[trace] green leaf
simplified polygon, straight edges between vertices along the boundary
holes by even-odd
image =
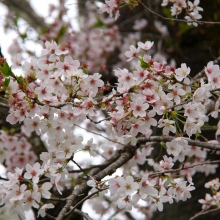
[[[99,28],[106,27],[106,26],[100,18],[97,18],[97,22],[93,25],[93,28]]]
[[[47,30],[45,29],[47,28],[41,28],[41,34],[44,35],[45,35]]]
[[[178,33],[180,36],[192,29],[193,29],[193,25],[190,25],[192,26],[185,24],[187,23],[179,23],[179,29]]]
[[[6,61],[5,60],[2,66],[0,66],[0,70],[3,74],[5,77],[11,76],[12,74],[12,73],[11,69]]]
[[[8,87],[10,82],[10,78],[5,78],[5,79],[3,83],[3,87],[4,91],[6,91]]]
[[[142,58],[140,61],[141,68],[142,67],[144,69],[151,67],[150,66],[150,64],[145,62],[145,60],[144,62]]]
[[[27,33],[23,33],[25,34],[20,34],[21,39],[24,41],[27,37]]]
[[[20,85],[24,85],[24,80],[22,76],[18,76],[17,79],[18,84]]]
[[[169,8],[163,7],[162,10],[165,16],[165,17],[172,18],[173,18],[171,14],[171,12]]]
[[[106,104],[105,103],[101,103],[101,108],[104,109],[106,108]]]
[[[88,74],[88,70],[86,68],[82,68],[83,72],[86,74]]]
[[[59,31],[57,37],[57,39],[65,34],[67,30],[67,26],[62,26]]]

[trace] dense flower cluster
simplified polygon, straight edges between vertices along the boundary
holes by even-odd
[[[220,183],[218,178],[217,178],[205,184],[205,188],[210,188],[212,192],[212,197],[211,195],[207,193],[205,196],[205,199],[199,199],[199,203],[203,204],[202,205],[202,209],[205,210],[212,208],[219,208],[220,204],[220,193],[219,191]]]
[[[9,135],[5,132],[4,131],[0,131],[0,161],[1,165],[4,162],[7,167],[8,172],[9,171],[13,171],[16,167],[21,168],[25,167],[27,163],[32,165],[36,162],[37,158],[37,157],[31,149],[31,144],[30,144],[25,136],[21,134],[13,135]]]
[[[65,28],[69,23],[61,23],[48,33],[42,34],[41,38],[44,42],[44,47],[39,58],[32,58],[28,61],[22,62],[21,52],[18,45],[14,47],[15,53],[19,53],[12,60],[13,64],[10,68],[5,59],[0,59],[0,91],[4,91],[3,96],[9,109],[9,113],[6,119],[11,125],[21,123],[21,133],[11,136],[9,131],[0,131],[0,162],[7,167],[6,176],[0,180],[0,205],[11,211],[13,215],[25,218],[24,213],[34,208],[39,216],[43,217],[47,215],[46,209],[53,209],[55,205],[52,194],[61,195],[66,188],[75,190],[79,189],[83,181],[86,186],[92,188],[89,193],[99,195],[93,208],[102,216],[109,209],[121,209],[130,210],[134,207],[147,216],[151,216],[155,210],[163,211],[163,203],[185,201],[191,197],[191,193],[195,188],[192,177],[198,172],[203,172],[206,176],[215,173],[218,165],[208,161],[208,150],[189,143],[191,139],[203,138],[200,131],[210,122],[210,118],[216,119],[216,139],[206,144],[219,144],[220,124],[218,120],[220,99],[220,70],[218,65],[211,60],[204,69],[204,77],[199,80],[190,77],[191,69],[184,62],[178,68],[166,62],[161,55],[157,56],[150,49],[156,45],[151,41],[140,41],[141,34],[131,33],[121,42],[121,35],[111,19],[101,18],[98,23],[106,27],[101,33],[99,28],[91,28],[98,25],[92,15],[88,15],[89,19],[81,33],[65,34]],[[126,151],[133,155],[120,166],[122,174],[114,173],[118,167],[113,167],[112,176],[96,179],[86,171],[98,167],[96,163],[90,164],[92,168],[82,168],[88,161],[77,163],[78,155],[87,152],[95,161],[100,155],[106,163],[103,167],[115,162]],[[173,3],[171,10],[173,16],[178,16],[183,10],[187,12],[186,20],[195,21],[201,18],[199,12],[203,10],[198,6],[200,1],[167,1],[163,0],[162,6]],[[113,71],[118,83],[114,85],[106,84],[98,70],[102,71],[109,58],[107,55],[120,47],[119,61]],[[199,199],[203,209],[219,207],[219,180],[215,179],[204,186],[211,189],[214,195],[206,194],[205,199]],[[120,7],[126,5],[134,8],[140,1],[132,0],[109,0],[101,7],[101,11],[106,12],[118,19]],[[36,155],[31,151],[31,146],[27,139],[34,133],[44,140],[46,151]],[[105,140],[98,143],[92,138],[77,134],[76,130],[81,124],[89,126],[90,130],[96,129]],[[155,142],[150,140],[155,127],[159,130],[164,140],[157,139],[163,153],[156,159],[151,156]],[[157,21],[153,24],[163,37],[169,35],[167,28]],[[147,19],[139,19],[134,22],[133,30],[140,30],[147,25]],[[62,33],[64,45],[59,45],[54,41],[49,39]],[[19,65],[23,68],[23,75],[18,76],[14,73]],[[147,165],[149,169],[141,170],[140,165]],[[73,164],[80,168],[74,172]],[[51,13],[59,9],[51,7]],[[101,135],[104,130],[108,136]],[[115,206],[108,205],[110,200]],[[65,5],[62,12],[66,13]],[[102,205],[107,200],[108,204]]]
[[[183,10],[187,11],[186,12],[186,16],[184,17],[187,21],[191,21],[192,23],[188,23],[189,25],[192,24],[195,26],[197,26],[196,20],[198,20],[202,18],[201,14],[200,16],[200,11],[204,11],[202,10],[204,9],[199,6],[200,2],[200,0],[194,0],[194,2],[190,1],[182,0],[173,0],[169,1],[167,0],[163,0],[162,4],[160,5],[165,6],[167,6],[169,2],[172,2],[171,12],[172,16],[176,16],[182,13]],[[192,22],[193,20],[194,22]]]
[[[202,18],[202,17],[200,13],[204,9],[199,6],[200,2],[200,0],[194,0],[194,2],[183,0],[163,0],[161,6],[166,6],[170,3],[172,3],[171,10],[171,15],[173,16],[177,16],[183,12],[184,10],[186,15],[183,17],[187,20],[189,25],[192,24],[196,27],[198,25],[196,21]],[[114,13],[115,19],[116,21],[120,15],[120,11],[119,13],[120,8],[126,5],[130,6],[132,8],[137,6],[141,3],[137,0],[106,0],[104,5],[100,8],[102,12],[107,12],[112,17]]]
[[[193,87],[189,77],[190,69],[183,63],[180,68],[175,69],[166,64],[153,61],[149,55],[139,55],[140,50],[148,51],[152,47],[153,42],[139,42],[137,49],[133,44],[125,54],[129,61],[137,59],[135,71],[130,71],[126,69],[116,69],[115,74],[118,79],[117,90],[114,90],[100,101],[95,100],[100,88],[105,87],[99,72],[92,75],[85,74],[79,61],[68,55],[68,50],[63,50],[54,42],[47,41],[39,59],[32,59],[22,65],[26,68],[26,77],[17,78],[12,72],[10,82],[6,90],[10,112],[6,120],[12,124],[23,122],[22,132],[28,137],[34,131],[39,135],[47,134],[47,152],[42,152],[40,156],[42,164],[25,161],[25,168],[16,168],[14,173],[7,173],[8,180],[1,180],[1,193],[2,203],[9,207],[13,206],[20,216],[23,217],[23,211],[29,211],[31,207],[40,208],[39,215],[45,216],[45,208],[53,208],[52,204],[42,203],[41,198],[50,198],[50,190],[54,184],[59,193],[62,193],[61,179],[71,178],[65,165],[75,157],[79,150],[85,149],[90,151],[91,156],[95,156],[97,152],[97,147],[90,139],[85,147],[82,143],[83,137],[74,135],[73,130],[74,124],[83,122],[88,118],[98,118],[101,110],[106,110],[110,117],[110,121],[106,122],[111,136],[122,143],[136,145],[138,135],[149,137],[152,126],[158,126],[164,135],[175,133],[181,136],[183,131],[189,136],[200,132],[200,128],[208,121],[207,107],[210,103],[211,91],[219,87],[220,69],[210,61],[205,69],[208,81],[201,80],[199,88]],[[164,202],[183,201],[191,197],[190,193],[194,188],[191,176],[197,171],[201,171],[207,174],[215,171],[216,165],[210,165],[203,168],[181,171],[182,178],[174,178],[170,175],[162,178],[153,178],[146,174],[136,180],[131,176],[113,178],[108,181],[111,198],[117,202],[119,208],[126,208],[130,210],[140,199],[156,207],[162,212]],[[167,153],[173,157],[165,156],[158,164],[149,162],[156,171],[170,170],[176,160],[182,162],[191,157],[200,162],[205,161],[206,157],[206,151],[188,146],[187,140],[180,137],[166,143]],[[135,164],[143,164],[151,150],[144,147],[141,153],[134,157],[134,161],[127,165],[136,175]],[[13,151],[14,141],[20,141],[22,146],[25,146],[24,138],[8,138],[3,131],[1,139],[5,144],[10,140]],[[115,149],[104,149],[103,155],[108,159],[108,154]],[[50,181],[42,184],[40,178],[47,177]],[[89,185],[97,188],[96,183],[90,182]],[[157,114],[161,118],[158,120],[154,119]],[[2,161],[7,158],[2,155]],[[182,126],[178,123],[185,121]],[[184,114],[179,113],[183,110]]]

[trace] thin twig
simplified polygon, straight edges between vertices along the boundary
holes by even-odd
[[[97,165],[90,165],[92,166],[85,168],[81,168],[85,171],[88,171],[95,168],[102,168],[107,166],[112,163],[110,162],[108,162],[103,164]],[[68,173],[78,173],[82,172],[80,169],[78,170],[68,170]]]
[[[8,105],[1,102],[0,103],[0,107],[6,108],[9,109],[10,107]]]
[[[205,70],[203,69],[193,77],[192,80],[191,84],[199,80],[204,76],[205,72]]]
[[[123,146],[127,146],[126,145],[120,142],[116,141],[113,140],[108,138],[109,137],[106,137],[103,135],[99,133],[94,132],[80,126],[81,125],[73,124],[76,126],[82,129],[88,131],[86,132],[92,133],[96,135],[100,136],[108,140],[108,141],[112,141],[111,142],[119,144]]]
[[[81,167],[76,161],[72,160],[73,163],[77,165],[80,170],[89,178],[91,177],[88,175],[87,174],[83,169],[82,167],[81,169]]]
[[[48,105],[51,107],[58,108],[59,109],[67,105],[72,105],[73,107],[77,107],[79,106],[75,104],[77,103],[69,102],[65,102],[65,103],[57,105]]]
[[[118,156],[116,157],[117,159],[108,166],[105,168],[101,170],[100,169],[96,170],[94,170],[89,174],[94,177],[94,179],[98,181],[105,177],[105,176],[113,174],[117,169],[123,165],[133,157],[136,151],[134,150],[136,149],[135,147],[127,146],[124,148],[124,152],[120,153],[120,154],[119,158]],[[83,183],[77,188],[76,188],[68,198],[68,199],[65,205],[59,213],[57,217],[56,216],[56,220],[63,220],[68,212],[70,211],[70,207],[71,207],[76,204],[78,197],[78,195],[87,192],[89,189],[89,187],[86,182],[84,183]],[[82,202],[84,201],[79,201]]]
[[[180,168],[168,170],[163,171],[154,173],[154,174],[149,175],[149,177],[154,177],[165,174],[166,173],[173,173],[183,170],[192,168],[198,166],[209,164],[215,164],[220,163],[220,160],[216,160],[214,161],[206,161],[202,163],[195,164],[187,167],[184,167],[184,166]]]
[[[66,201],[66,198],[52,198],[46,199],[45,197],[45,200],[60,201],[62,201],[62,202]]]
[[[76,208],[74,212],[80,215],[87,220],[93,220],[88,214],[81,211],[77,209]]]
[[[214,208],[216,209],[205,210],[207,211],[202,210],[202,211],[196,214],[192,217],[188,220],[193,220],[200,216],[208,214],[213,212],[218,211],[220,210],[220,208]]]
[[[100,189],[92,193],[81,200],[73,207],[70,209],[71,210],[64,215],[67,216],[76,209],[76,207],[82,203],[86,200],[92,197],[101,191],[108,189],[109,188],[104,188],[106,189]]]
[[[176,107],[181,106],[190,102],[192,100],[187,100],[189,101],[185,101],[179,104],[174,105],[168,108],[166,108],[166,110],[173,109]]]
[[[111,118],[109,117],[108,117],[98,121],[95,121],[90,118],[89,117],[88,115],[87,118],[88,119],[92,122],[96,124],[98,124],[106,120],[109,120]]]
[[[55,219],[57,218],[53,216],[52,216],[47,213],[46,212],[46,216],[50,219],[56,220]]]
[[[17,16],[22,18],[29,23],[29,25],[33,27],[36,30],[42,30],[42,28],[47,29],[48,27],[48,25],[43,18],[38,15],[32,7],[29,1],[19,0],[13,0],[7,1],[1,1],[1,3],[5,4],[10,10],[14,12]]]
[[[199,24],[218,24],[219,26],[220,22],[213,22],[205,21],[191,20],[192,21],[181,19],[171,18],[165,17],[155,12],[150,9],[142,2],[139,3],[142,4],[144,7],[145,8],[151,13],[165,20],[174,21],[188,23],[193,23],[195,22]]]
[[[8,179],[0,176],[0,180],[3,180],[8,181]]]
[[[196,146],[207,149],[215,151],[220,151],[220,144],[213,144],[205,142],[194,140],[188,139],[190,138],[180,137],[184,139],[188,142],[188,144],[192,146]],[[168,136],[170,137],[160,136],[151,136],[147,138],[138,138],[138,142],[141,143],[145,143],[151,141],[160,142],[162,141],[167,142],[171,141],[177,137],[172,137]]]

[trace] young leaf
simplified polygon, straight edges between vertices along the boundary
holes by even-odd
[[[24,80],[22,76],[18,76],[17,79],[18,84],[20,85],[24,85]]]
[[[12,73],[11,69],[6,61],[5,60],[2,66],[0,66],[0,70],[3,74],[6,78],[7,77],[11,75]]]
[[[151,67],[150,66],[150,64],[145,62],[145,60],[144,62],[142,58],[140,61],[140,64],[143,69]]]
[[[67,29],[67,26],[62,26],[59,31],[57,37],[57,39],[60,39],[58,38],[62,36],[66,33]]]
[[[7,79],[6,77],[3,83],[3,87],[4,91],[6,91],[8,87],[10,82],[10,78],[8,77]]]

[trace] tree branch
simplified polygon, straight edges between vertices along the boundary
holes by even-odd
[[[153,174],[149,175],[149,177],[154,177],[165,174],[166,173],[173,173],[183,170],[192,168],[198,166],[209,164],[215,164],[220,163],[220,160],[216,160],[214,161],[204,161],[206,162],[190,165],[192,166],[184,167],[185,166],[175,169],[167,170],[159,172],[157,172]]]
[[[16,16],[23,18],[23,19],[29,23],[29,25],[35,29],[48,28],[47,24],[45,23],[43,18],[36,14],[35,12],[28,1],[26,0],[4,0],[6,1],[1,1],[1,3],[5,4],[10,10],[11,11],[15,12]]]
[[[66,216],[67,216],[76,209],[76,207],[88,199],[93,197],[95,195],[101,191],[108,189],[108,188],[104,189],[101,189],[94,192],[90,194],[84,198],[80,201],[73,207],[71,209],[67,214],[66,212]]]
[[[80,215],[87,220],[93,220],[88,214],[81,211],[77,209],[76,208],[74,212]]]
[[[205,69],[204,68],[192,78],[192,83],[198,80],[202,77],[203,77],[205,73]],[[214,64],[218,64],[220,61],[220,57],[216,58],[213,62]]]
[[[220,144],[213,144],[205,142],[198,141],[194,140],[190,140],[189,138],[184,138],[183,136],[183,139],[187,140],[189,145],[193,146],[197,146],[203,148],[204,148],[215,151],[220,151]],[[141,143],[145,143],[151,141],[149,142],[155,141],[153,142],[158,142],[162,141],[166,142],[171,141],[177,137],[173,137],[157,136],[151,136],[148,138],[138,138],[138,142]]]
[[[81,127],[80,125],[74,124],[76,126],[90,133],[97,135],[106,139],[111,142],[119,144],[123,146],[124,146],[126,145],[120,142],[115,141],[109,138],[102,135],[102,134],[91,131],[88,129]]]
[[[99,181],[103,178],[114,173],[117,169],[123,165],[133,157],[135,153],[135,151],[139,146],[139,145],[136,147],[129,146],[125,147],[125,151],[122,153],[121,154],[117,160],[110,165],[104,169],[100,171],[100,169],[96,170],[95,170],[90,174],[95,180]],[[67,213],[71,210],[71,206],[73,206],[77,203],[77,199],[78,195],[82,194],[88,191],[91,188],[87,185],[86,181],[85,183],[81,184],[78,188],[74,190],[72,194],[66,199],[68,199],[65,206],[63,208],[60,212],[58,216],[57,215],[56,220],[62,220],[66,217],[66,213]]]
[[[0,103],[0,107],[6,108],[9,109],[10,107],[8,105],[1,102]]]
[[[187,23],[193,23],[195,22],[199,24],[212,24],[216,25],[214,24],[220,25],[220,22],[214,22],[204,21],[192,20],[190,21],[182,19],[170,18],[165,17],[155,12],[150,9],[142,2],[139,3],[142,4],[144,7],[145,8],[151,13],[165,20],[172,21],[182,22]]]
[[[220,210],[220,208],[214,208],[216,209],[206,210],[207,211],[202,210],[202,211],[196,214],[192,217],[188,220],[193,220],[200,216],[208,214],[213,212],[218,211]]]

